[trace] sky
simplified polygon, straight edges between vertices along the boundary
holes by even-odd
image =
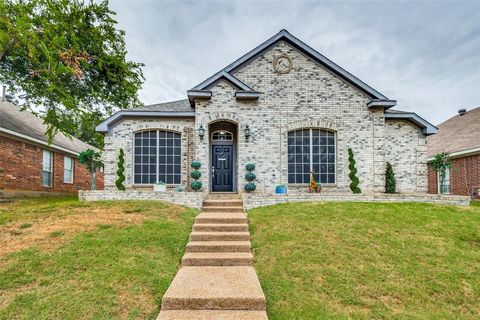
[[[144,63],[145,84],[139,94],[145,105],[186,98],[187,91],[275,34],[283,28],[389,98],[397,100],[397,109],[415,112],[436,125],[455,115],[460,108],[472,109],[480,106],[480,0],[467,2],[425,1],[408,2],[402,1],[379,1],[375,2],[357,1],[342,2],[296,1],[281,2],[277,1],[128,1],[110,0],[110,8],[116,12],[119,26],[125,33],[129,60]]]

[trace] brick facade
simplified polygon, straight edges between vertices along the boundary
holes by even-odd
[[[73,177],[73,183],[64,183],[64,157],[66,154],[52,150],[53,158],[52,166],[53,178],[52,187],[44,187],[42,183],[43,148],[39,146],[4,136],[0,136],[0,147],[2,151],[0,159],[0,193],[10,192],[19,194],[23,191],[66,193],[75,193],[81,189],[90,189],[90,176],[85,168],[79,164],[78,159],[71,155],[66,155],[71,157],[74,161]],[[97,189],[103,189],[103,173],[97,173]]]
[[[458,158],[451,159],[450,180],[450,194],[455,195],[468,195],[479,199],[480,181],[480,154],[476,154]],[[432,169],[428,167],[428,193],[433,194],[438,194],[438,180],[436,172]]]
[[[133,188],[132,144],[134,131],[148,129],[167,129],[182,133],[183,184],[189,182],[189,164],[194,158],[202,163],[201,180],[206,191],[210,190],[210,125],[224,120],[237,125],[235,141],[236,157],[235,191],[242,192],[245,182],[245,164],[256,163],[257,192],[272,193],[276,184],[287,183],[288,169],[288,131],[307,128],[326,129],[335,133],[336,145],[336,182],[322,187],[341,192],[349,192],[348,148],[352,148],[356,159],[360,186],[364,192],[384,192],[385,161],[391,161],[397,177],[398,191],[404,193],[427,193],[427,178],[425,137],[419,128],[403,120],[385,119],[383,109],[369,109],[367,105],[371,99],[364,93],[284,41],[279,42],[234,72],[234,76],[261,94],[257,101],[236,100],[235,94],[238,89],[228,81],[220,80],[207,89],[213,93],[211,99],[195,99],[195,117],[190,120],[167,118],[123,119],[118,121],[107,134],[104,156],[106,169],[106,188],[115,188],[116,156],[120,148],[124,148],[126,155],[126,188]],[[286,74],[277,73],[273,67],[274,58],[281,55],[289,55],[294,68]],[[197,133],[201,125],[206,130],[205,138],[201,139]],[[248,142],[244,135],[247,124],[252,132]],[[306,191],[307,185],[300,185],[296,187]]]

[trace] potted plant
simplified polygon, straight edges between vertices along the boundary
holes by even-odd
[[[275,191],[276,194],[287,194],[287,186],[284,184],[280,184],[276,186]]]
[[[157,192],[166,192],[166,184],[162,181],[160,181],[154,184],[154,191]]]

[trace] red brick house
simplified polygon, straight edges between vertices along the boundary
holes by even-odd
[[[432,160],[437,153],[445,152],[449,154],[451,161],[451,168],[447,173],[444,189],[446,193],[457,195],[469,195],[475,198],[479,198],[480,186],[480,107],[468,111],[461,109],[457,115],[438,125],[438,134],[427,137],[427,146],[428,160]],[[428,178],[428,192],[434,194],[439,193],[440,188],[438,175],[429,167]]]
[[[75,193],[80,189],[90,189],[90,176],[85,168],[79,164],[77,157],[80,151],[93,147],[75,138],[70,139],[61,133],[56,134],[50,146],[45,135],[46,127],[41,119],[26,111],[21,111],[19,107],[7,101],[0,101],[0,197],[35,195],[46,193]],[[97,189],[103,189],[103,173],[98,173],[97,178]]]

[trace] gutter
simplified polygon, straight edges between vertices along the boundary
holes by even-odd
[[[453,152],[448,154],[449,159],[453,159],[466,156],[474,155],[478,153],[479,155],[480,153],[480,147],[474,147],[476,148],[465,149],[465,150]],[[431,157],[426,160],[428,161],[433,161],[435,157]]]

